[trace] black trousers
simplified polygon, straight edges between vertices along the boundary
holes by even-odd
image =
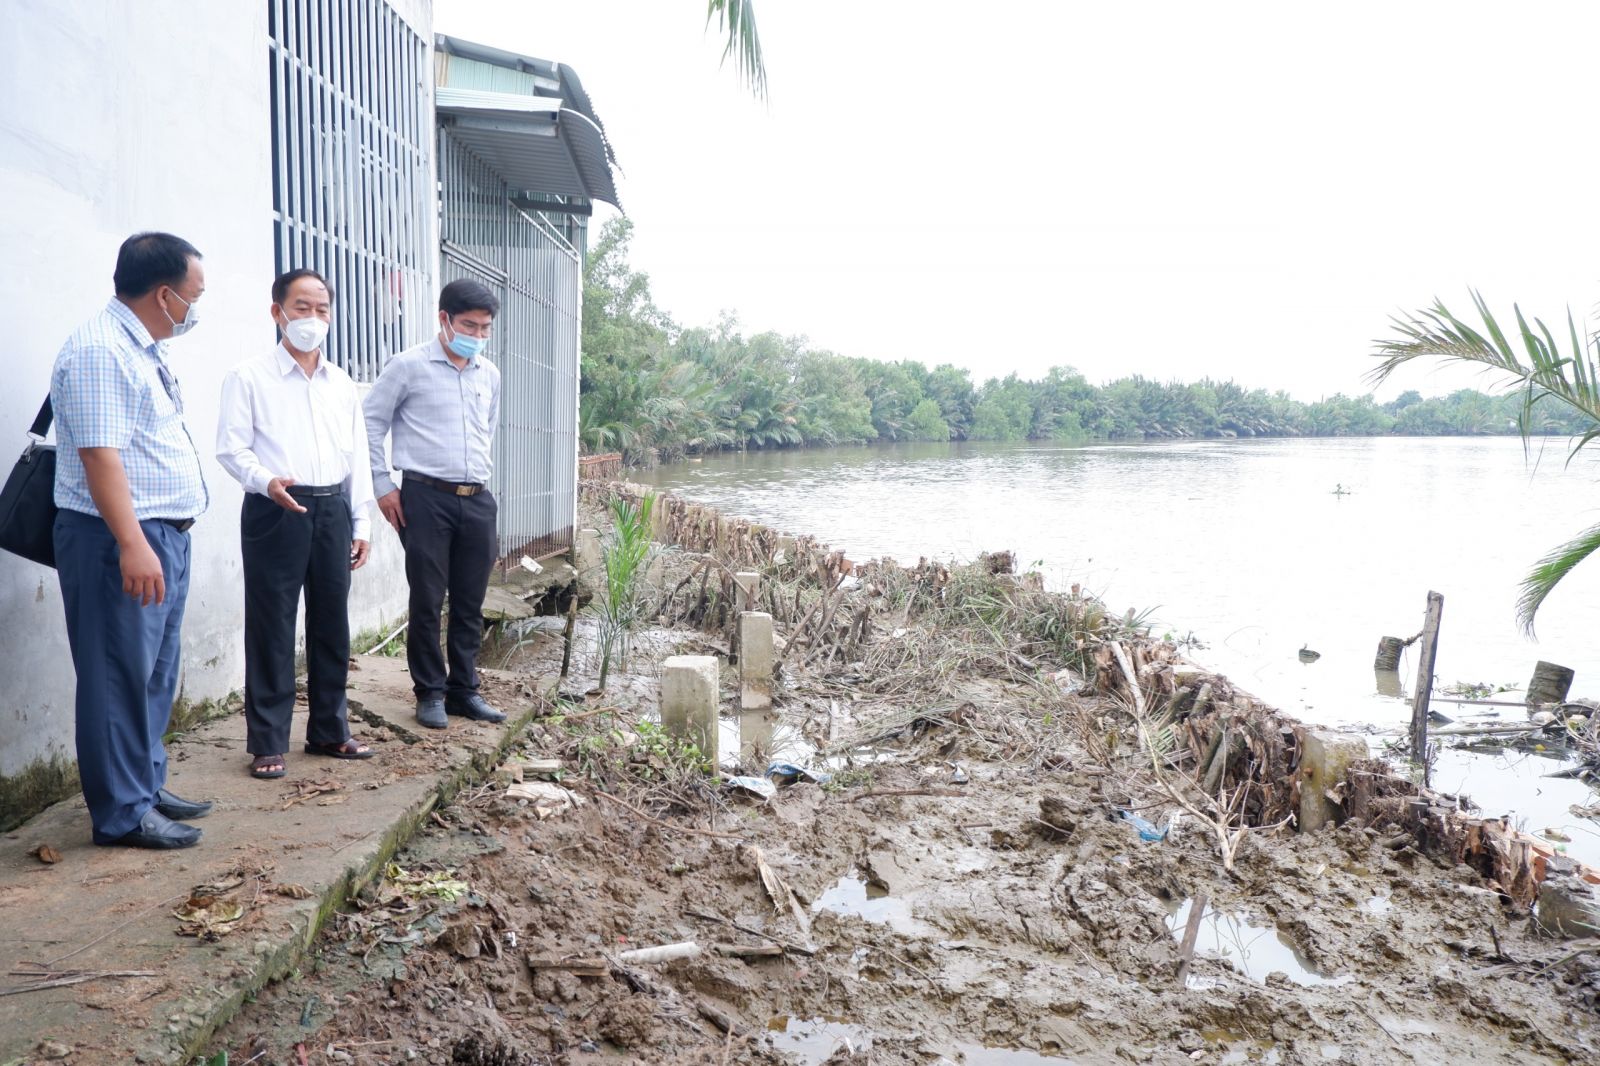
[[[471,496],[458,496],[415,481],[403,481],[400,495],[406,526],[400,531],[405,554],[409,594],[408,664],[417,697],[464,695],[478,691],[476,660],[484,636],[483,605],[488,582],[497,558],[497,503],[487,490]],[[440,646],[440,614],[447,591],[449,596],[448,667]]]
[[[261,494],[247,493],[243,507],[241,529],[245,593],[245,707],[248,751],[256,756],[287,753],[295,695],[295,630],[297,605],[304,591],[309,711],[306,740],[314,744],[341,744],[349,739],[346,696],[349,648],[348,597],[351,579],[352,513],[344,495],[296,498],[307,513],[291,513]]]

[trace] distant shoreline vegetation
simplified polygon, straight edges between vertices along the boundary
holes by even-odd
[[[629,463],[663,461],[722,451],[905,441],[1121,441],[1277,437],[1517,435],[1523,397],[1517,392],[1496,396],[1470,390],[1425,399],[1413,389],[1382,405],[1369,396],[1336,395],[1309,404],[1265,389],[1248,389],[1230,381],[1158,382],[1135,375],[1095,387],[1071,367],[1055,367],[1039,380],[1023,380],[1015,374],[974,384],[967,370],[947,364],[930,368],[915,360],[892,363],[838,355],[771,332],[744,338],[730,316],[713,328],[681,328],[652,303],[647,276],[630,270],[626,261],[632,223],[620,218],[607,224],[590,254],[585,282],[579,439],[587,452],[621,452]],[[1577,435],[1591,427],[1576,411],[1553,405],[1534,412],[1530,435]]]

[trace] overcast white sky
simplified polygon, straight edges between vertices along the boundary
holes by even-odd
[[[593,99],[625,170],[619,192],[635,225],[634,266],[650,273],[657,301],[685,325],[710,324],[723,309],[736,311],[747,334],[772,329],[848,355],[958,363],[982,378],[1069,363],[1097,383],[1130,373],[1184,381],[1208,375],[1314,397],[1357,391],[1391,312],[1443,299],[1464,310],[1475,285],[1496,305],[1559,318],[1567,306],[1586,316],[1600,297],[1600,175],[1593,48],[1600,35],[1600,3],[1557,2],[1127,3],[1019,0],[1004,4],[895,0],[755,0],[772,93],[765,107],[740,87],[703,22],[704,0],[434,0],[438,31],[573,65]],[[1413,369],[1381,392],[1440,391],[1463,382]]]

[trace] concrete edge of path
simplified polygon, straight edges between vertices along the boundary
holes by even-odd
[[[416,726],[404,662],[363,656],[350,684],[352,730],[379,750],[378,759],[344,762],[290,753],[290,776],[272,783],[252,781],[244,771],[242,716],[211,722],[173,745],[173,791],[218,800],[200,846],[168,854],[92,846],[81,798],[60,802],[0,839],[0,908],[19,935],[0,944],[0,990],[28,984],[28,969],[53,962],[40,976],[85,971],[140,971],[157,975],[132,981],[111,979],[0,996],[0,1066],[32,1062],[45,1039],[72,1049],[66,1063],[138,1062],[188,1066],[254,993],[294,972],[339,907],[376,878],[437,807],[494,772],[531,723],[547,712],[556,681],[484,671],[486,691],[510,716],[498,727],[451,718],[451,728],[437,733]],[[248,921],[213,942],[177,935],[172,900],[242,864],[265,857],[273,864],[270,877],[236,892],[249,903]],[[298,799],[295,789],[320,781],[338,783],[327,807]],[[303,885],[311,895],[298,899],[276,895],[273,883]],[[60,862],[45,866],[32,853],[43,842],[60,852]]]

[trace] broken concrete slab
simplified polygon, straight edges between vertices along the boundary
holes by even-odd
[[[491,584],[486,591],[482,614],[487,622],[502,622],[522,620],[534,616],[534,609],[525,599],[503,587]]]
[[[437,804],[500,764],[512,740],[543,705],[532,679],[485,671],[485,694],[512,715],[503,726],[452,720],[449,730],[416,731],[410,682],[403,659],[364,655],[350,677],[353,734],[379,751],[370,761],[341,761],[290,752],[286,778],[263,782],[248,777],[242,715],[216,721],[169,744],[169,785],[180,796],[216,801],[214,812],[195,823],[206,835],[195,848],[174,852],[94,847],[82,798],[59,802],[0,840],[0,907],[11,935],[0,940],[0,985],[11,987],[40,983],[16,972],[136,971],[150,976],[102,979],[0,997],[0,1062],[27,1061],[42,1040],[72,1048],[72,1062],[187,1064],[251,993],[292,970],[338,903],[373,877]],[[214,942],[180,935],[173,912],[197,886],[234,884],[220,895],[245,905],[243,919]],[[60,853],[60,861],[46,866],[29,853],[43,843]],[[301,898],[278,894],[277,886],[298,886],[309,894]],[[301,737],[305,721],[297,714],[292,736]],[[538,681],[540,691],[553,691],[553,682]]]

